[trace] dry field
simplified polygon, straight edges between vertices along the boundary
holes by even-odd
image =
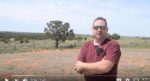
[[[55,50],[45,50],[29,52],[24,53],[8,54],[0,54],[0,74],[7,74],[24,75],[67,75],[79,75],[73,69],[75,62],[76,57],[79,52],[79,49],[69,49],[57,50],[53,49]],[[150,49],[134,49],[122,48],[122,54],[121,59],[119,65],[118,74],[121,75],[150,75]]]

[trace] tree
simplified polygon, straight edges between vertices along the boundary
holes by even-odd
[[[117,40],[121,39],[120,38],[120,35],[116,33],[115,33],[111,35],[111,38]]]
[[[70,25],[68,24],[70,23],[65,22],[64,24],[62,21],[56,20],[54,21],[49,21],[51,22],[47,23],[47,27],[43,29],[45,30],[44,31],[48,37],[49,36],[53,41],[54,39],[56,43],[55,44],[55,48],[58,48],[59,42],[60,41],[64,42],[66,39],[71,39],[75,36],[73,30],[71,29],[69,30]]]
[[[67,34],[67,39],[70,40],[74,39],[75,35],[72,29],[71,28]]]

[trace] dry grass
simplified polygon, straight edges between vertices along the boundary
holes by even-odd
[[[119,66],[119,74],[122,75],[133,75],[131,76],[136,75],[150,75],[150,69],[149,71],[150,67],[150,50],[148,49],[133,49],[126,48],[122,49],[122,54]]]
[[[73,69],[75,63],[75,59],[78,53],[79,53],[79,49],[65,49],[63,50],[45,50],[30,52],[23,53],[7,54],[1,54],[0,57],[0,74],[8,74],[25,75],[78,75]],[[150,51],[149,49],[132,49],[122,48],[122,54],[121,59],[119,65],[119,75],[140,75],[138,74],[146,75],[150,74],[150,53],[149,55]]]

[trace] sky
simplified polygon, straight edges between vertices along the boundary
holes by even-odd
[[[117,33],[122,36],[139,36],[150,37],[150,4],[150,0],[0,0],[0,31],[6,31],[27,32],[44,32],[44,27],[46,27],[46,23],[47,23],[54,20],[60,20],[64,22],[68,22],[70,25],[70,29],[73,29],[75,34],[92,34],[91,28],[92,26],[93,20],[97,17],[102,17],[106,18],[108,25],[110,34]]]

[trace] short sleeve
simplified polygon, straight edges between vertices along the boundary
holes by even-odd
[[[115,62],[117,64],[118,64],[121,54],[120,47],[118,43],[117,42],[114,42],[110,43],[107,47],[106,54],[104,58],[106,60],[110,60],[108,61]]]
[[[86,54],[87,53],[86,50],[87,52],[86,48],[87,50],[85,42],[80,49],[80,51],[77,58],[77,61],[80,61],[85,62]]]

